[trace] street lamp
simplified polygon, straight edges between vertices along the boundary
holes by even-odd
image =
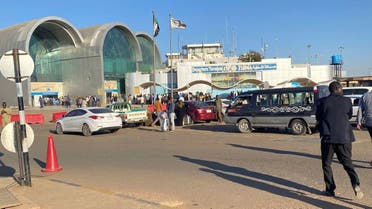
[[[345,47],[341,46],[337,49],[339,49],[339,55],[342,56],[342,51],[344,48]]]
[[[313,45],[309,44],[307,45],[308,51],[308,64],[310,64],[310,50],[312,46]]]
[[[307,77],[310,78],[311,78],[311,74],[310,63],[310,50],[312,46],[313,45],[309,44],[307,45],[308,51],[308,58],[307,73]]]

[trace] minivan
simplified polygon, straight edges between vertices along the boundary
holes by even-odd
[[[235,124],[238,128],[240,132],[250,132],[256,128],[287,128],[291,133],[296,135],[308,133],[311,134],[316,125],[316,119],[315,115],[316,111],[316,106],[320,98],[328,96],[329,94],[328,86],[323,85],[312,87],[300,87],[284,88],[257,90],[250,91],[240,94],[231,104],[227,109],[224,119],[225,123],[230,124]]]

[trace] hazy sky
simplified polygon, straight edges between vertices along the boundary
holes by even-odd
[[[188,26],[185,30],[178,29],[173,30],[172,51],[179,52],[182,45],[198,43],[223,43],[225,55],[238,55],[251,50],[260,51],[264,41],[267,45],[266,57],[286,57],[291,56],[294,64],[308,63],[309,56],[311,64],[328,64],[332,55],[342,52],[344,63],[343,67],[349,76],[364,75],[372,75],[372,52],[372,0],[314,0],[310,1],[292,0],[190,0],[186,1],[166,0],[137,0],[133,1],[119,0],[82,1],[76,0],[51,1],[47,0],[33,0],[31,1],[3,1],[0,11],[0,28],[4,28],[38,18],[49,16],[57,16],[65,19],[77,28],[81,28],[108,23],[119,22],[129,27],[133,32],[146,32],[152,35],[152,12],[154,10],[160,26],[160,32],[156,39],[161,51],[163,61],[166,53],[170,52],[170,42],[169,15],[181,20]]]

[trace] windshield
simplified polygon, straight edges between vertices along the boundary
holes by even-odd
[[[362,95],[367,92],[368,92],[368,89],[361,88],[359,89],[343,89],[343,94],[346,95]]]
[[[193,104],[197,107],[207,107],[211,105],[206,104],[208,103],[202,102],[196,102]]]
[[[95,108],[93,109],[89,109],[90,112],[97,114],[109,113],[113,113],[113,111],[109,109],[105,108]]]

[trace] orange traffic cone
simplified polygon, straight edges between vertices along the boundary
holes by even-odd
[[[47,156],[46,163],[46,168],[45,168],[40,171],[45,172],[57,172],[62,170],[62,167],[59,167],[58,160],[54,144],[54,141],[52,135],[49,135],[48,138]]]

